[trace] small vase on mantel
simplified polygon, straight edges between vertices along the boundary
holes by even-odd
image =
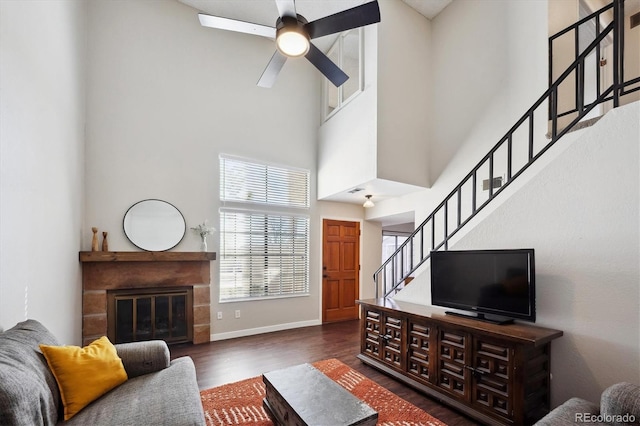
[[[92,234],[93,232],[91,247],[91,251],[98,251],[98,235],[97,237],[98,228],[96,227],[92,227]]]
[[[200,250],[203,252],[207,252],[208,250],[206,238],[207,236],[212,234],[215,232],[215,228],[211,227],[207,225],[206,219],[205,222],[194,227],[191,227],[191,229],[199,234],[201,241]]]
[[[107,237],[108,233],[106,232],[102,232],[103,237],[102,246],[102,251],[109,251],[108,246],[108,242]]]

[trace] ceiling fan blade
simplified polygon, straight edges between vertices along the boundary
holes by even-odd
[[[259,87],[268,88],[272,87],[279,73],[287,59],[287,57],[283,55],[277,50],[276,50],[269,63],[263,72],[257,84]]]
[[[349,76],[345,73],[322,52],[317,47],[310,43],[310,50],[305,56],[319,71],[337,87],[338,87],[348,80]]]
[[[375,23],[380,22],[380,12],[377,0],[373,1],[314,21],[307,23],[305,27],[311,39],[320,37]]]
[[[276,28],[257,24],[204,14],[199,14],[199,19],[202,26],[250,34],[256,35],[268,38],[275,39],[276,33]]]
[[[297,14],[295,6],[295,0],[275,0],[278,10],[280,17],[288,16],[296,18]]]

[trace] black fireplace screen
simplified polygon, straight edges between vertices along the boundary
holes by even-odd
[[[117,343],[121,343],[159,339],[164,340],[168,343],[180,343],[192,340],[192,293],[190,289],[167,290],[129,291],[117,291],[109,296],[109,336]]]

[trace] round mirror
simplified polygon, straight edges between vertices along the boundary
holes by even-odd
[[[150,251],[165,251],[174,247],[181,241],[185,234],[186,228],[185,220],[181,213],[176,207],[169,203],[161,200],[151,199],[138,202],[129,208],[124,217],[123,225],[125,234],[134,245],[143,250]]]

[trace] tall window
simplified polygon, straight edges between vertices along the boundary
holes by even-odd
[[[383,231],[382,234],[382,261],[383,263],[391,257],[395,252],[407,239],[410,233],[403,232]],[[404,264],[401,263],[401,257],[397,257],[394,261],[393,268],[387,268],[387,282],[392,282],[396,278],[393,276],[394,270],[397,277],[399,275],[399,271],[409,271],[411,263],[409,256],[403,256]]]
[[[271,165],[229,156],[220,156],[220,198],[223,203],[220,213],[221,256],[220,261],[220,301],[292,296],[309,294],[309,171],[287,167]]]
[[[359,28],[350,30],[341,34],[328,52],[328,57],[350,77],[343,85],[338,88],[333,85],[328,79],[324,78],[324,93],[323,97],[324,107],[324,115],[325,119],[329,118],[349,101],[362,91],[363,83],[363,29]]]

